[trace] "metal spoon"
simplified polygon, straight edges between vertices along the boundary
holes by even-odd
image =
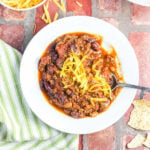
[[[150,88],[141,86],[134,85],[126,83],[119,83],[117,80],[116,76],[113,74],[111,76],[113,80],[112,87],[111,85],[112,91],[116,89],[118,87],[124,87],[138,89],[144,91],[150,92]]]

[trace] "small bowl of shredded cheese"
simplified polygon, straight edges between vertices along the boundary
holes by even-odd
[[[38,7],[44,3],[45,2],[47,1],[45,0],[0,0],[0,4],[4,5],[4,6],[9,8],[13,10],[24,11],[33,9]]]

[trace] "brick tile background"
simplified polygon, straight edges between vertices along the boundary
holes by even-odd
[[[66,8],[67,12],[65,13],[59,10],[57,6],[51,0],[48,10],[52,19],[57,11],[59,14],[59,18],[72,15],[85,15],[97,17],[106,21],[110,23],[119,29],[124,33],[131,43],[134,49],[138,59],[140,74],[140,80],[139,84],[145,86],[150,86],[150,65],[149,67],[150,58],[150,7],[141,6],[127,2],[127,0],[77,0],[79,2],[83,5],[80,7],[76,4],[76,0],[71,0],[65,0]],[[0,4],[0,39],[11,45],[21,51],[24,51],[27,44],[32,37],[41,29],[46,25],[41,19],[43,12],[43,5],[35,10],[24,12],[14,11],[4,7]],[[127,123],[129,119],[130,113],[134,106],[131,106],[125,115],[117,123],[110,127],[102,131],[95,133],[87,135],[80,136],[79,150],[127,150],[126,144],[139,132],[129,127],[128,127]],[[144,98],[150,100],[150,93],[145,92]],[[134,150],[147,150],[145,147],[135,148]],[[138,91],[135,98],[139,100],[140,91]]]
[[[7,21],[15,21],[13,20],[18,21],[24,20],[27,16],[26,12],[22,12],[14,11],[2,6],[1,4],[0,7],[0,17],[1,17]]]
[[[118,28],[119,24],[119,23],[116,19],[112,18],[103,18],[101,19],[113,25]]]
[[[150,62],[150,41],[149,43],[150,37],[150,33],[146,32],[131,32],[129,35],[129,41],[130,41],[132,45],[135,50],[135,52],[137,56],[140,70],[140,83],[138,84],[145,86],[150,86],[150,79],[149,81],[150,73],[150,67],[148,62]]]
[[[116,11],[121,8],[121,0],[99,0],[99,8],[103,10],[109,10]]]
[[[150,25],[150,7],[140,6],[141,5],[132,4],[132,9],[131,7],[132,11],[131,9],[132,13],[132,20],[131,20],[133,24],[138,25]]]
[[[80,7],[76,4],[76,0],[68,0],[67,3],[67,11],[70,12],[70,11],[74,13],[74,15],[84,15],[91,16],[92,14],[91,4],[91,0],[78,0],[79,3],[82,4],[82,7]]]
[[[24,36],[24,30],[22,26],[12,25],[0,25],[0,39],[4,40],[5,42],[9,44],[13,47],[19,50],[22,50],[22,44]]]
[[[48,25],[44,23],[41,18],[44,11],[43,8],[43,6],[39,6],[41,7],[38,7],[36,11],[35,24],[35,28],[34,35],[36,33],[45,26]],[[48,10],[52,19],[53,19],[56,12],[58,12],[59,9],[58,8],[53,2],[54,1],[50,1]]]
[[[87,145],[89,150],[94,150],[92,149],[97,150],[115,150],[115,141],[116,137],[115,128],[116,127],[112,126],[104,130],[91,134],[87,135],[86,139]]]

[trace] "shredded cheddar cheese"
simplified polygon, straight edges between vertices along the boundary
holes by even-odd
[[[49,4],[50,0],[48,0],[46,4],[44,5],[43,6],[44,13],[43,14],[41,18],[44,22],[44,23],[48,24],[52,22],[48,8],[49,8]],[[53,20],[54,21],[58,19],[58,13],[55,13]]]
[[[0,0],[9,6],[12,7],[20,9],[26,8],[30,8],[37,5],[43,1],[44,0]]]
[[[51,19],[48,9],[50,0],[48,0],[46,4],[43,5],[43,8],[44,12],[41,18],[46,24],[47,24],[51,23]]]
[[[58,18],[58,13],[55,13],[55,15],[53,19],[53,21],[56,21]]]
[[[99,60],[94,62],[92,66],[92,69],[93,75],[91,79],[90,75],[86,72],[86,68],[84,65],[84,61],[88,60],[89,59],[89,55],[77,54],[73,51],[72,50],[70,56],[66,59],[63,65],[62,69],[60,73],[60,77],[62,78],[62,83],[63,83],[65,88],[67,88],[71,86],[75,86],[78,85],[78,87],[79,93],[83,95],[86,92],[92,93],[101,92],[106,96],[101,98],[91,97],[90,101],[92,105],[94,105],[94,101],[97,101],[102,102],[107,101],[108,98],[111,99],[111,88],[110,86],[105,79],[106,78],[101,77],[100,71],[96,69],[97,64],[98,66]]]
[[[66,12],[66,10],[65,5],[63,0],[60,0],[60,2],[57,0],[53,0],[53,1],[61,11]]]
[[[34,33],[36,32],[36,24],[34,24],[33,34]]]
[[[78,6],[81,7],[82,7],[82,4],[80,2],[76,1],[75,1]]]

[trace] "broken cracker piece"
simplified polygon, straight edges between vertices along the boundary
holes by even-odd
[[[134,108],[132,112],[131,111],[130,119],[128,123],[128,125],[132,127],[133,128],[141,130],[150,130],[150,101],[142,99],[143,100],[134,100],[133,104],[134,106]]]
[[[130,148],[136,148],[142,146],[145,139],[145,137],[141,136],[143,135],[137,134],[132,140],[131,142],[127,144],[127,147]]]
[[[148,133],[146,139],[143,144],[145,146],[149,148],[150,148],[150,133]]]

